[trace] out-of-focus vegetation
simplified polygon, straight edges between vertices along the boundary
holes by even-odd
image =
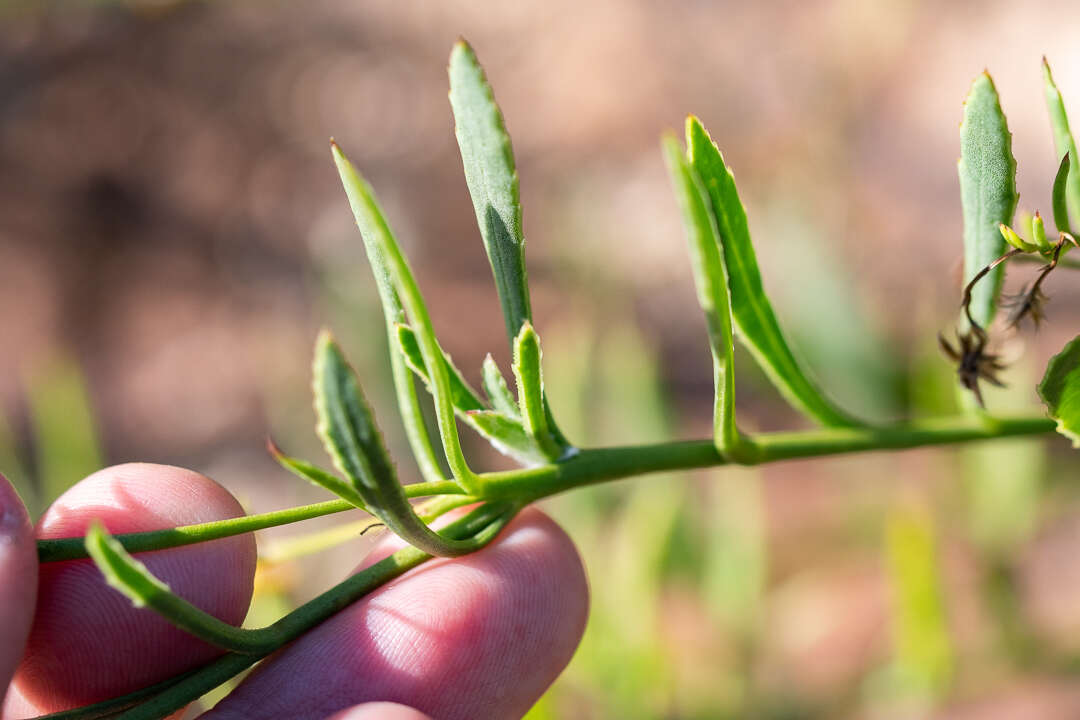
[[[784,326],[832,394],[855,412],[878,420],[954,408],[952,371],[933,349],[933,335],[954,319],[960,222],[954,160],[962,91],[982,66],[994,67],[1020,158],[1021,207],[1045,206],[1043,182],[1055,165],[1036,79],[1040,55],[1050,54],[1065,97],[1080,98],[1080,56],[1061,31],[1080,11],[1065,3],[793,2],[767,3],[412,3],[323,1],[291,5],[239,2],[7,3],[0,21],[0,464],[36,514],[68,485],[107,462],[158,460],[195,467],[224,483],[254,512],[322,497],[283,476],[260,450],[268,430],[311,457],[308,350],[316,325],[331,324],[355,361],[397,458],[409,454],[394,424],[385,346],[365,261],[325,156],[330,134],[365,139],[356,147],[413,259],[448,349],[464,368],[479,367],[483,350],[507,357],[486,265],[465,190],[444,97],[444,50],[458,33],[471,37],[498,85],[519,158],[536,320],[544,331],[546,387],[566,434],[594,444],[708,436],[712,380],[680,229],[654,138],[690,110],[704,117],[739,175],[766,281]],[[710,471],[711,477],[642,479],[581,491],[546,505],[576,540],[589,569],[594,605],[582,649],[530,718],[902,717],[1071,718],[1080,713],[1076,658],[1080,647],[1080,510],[1075,459],[1047,452],[1042,441],[1016,440],[985,446]],[[263,562],[250,624],[263,625],[344,574],[367,545],[358,540],[325,553],[321,563]],[[1076,328],[1077,287],[1064,272],[1055,275],[1050,327],[1008,350],[1024,358],[1007,374],[1011,389],[987,395],[996,407],[1032,405],[1035,370]],[[740,421],[769,430],[798,422],[740,355]],[[259,537],[266,547],[297,528]]]

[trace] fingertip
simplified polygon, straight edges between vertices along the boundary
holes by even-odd
[[[37,583],[38,567],[33,527],[26,509],[13,487],[4,476],[0,474],[0,706],[2,706],[6,689],[19,661],[29,633],[34,611]]]
[[[47,712],[77,707],[121,695],[205,663],[222,651],[190,636],[147,609],[136,608],[122,595],[108,586],[91,560],[49,563],[41,567],[36,616],[15,681],[27,700]],[[80,482],[59,498],[38,522],[37,537],[48,538],[82,536],[92,520],[100,520],[111,533],[138,532],[235,517],[244,514],[236,499],[213,480],[187,469],[149,464],[127,464],[101,470]],[[139,559],[180,596],[229,624],[241,623],[251,599],[256,555],[253,535],[242,535],[189,546],[138,554]]]
[[[335,714],[326,720],[432,720],[429,716],[413,708],[395,703],[385,702],[375,702],[362,704]]]
[[[317,719],[358,703],[381,701],[405,703],[441,720],[484,717],[516,717],[524,714],[570,661],[583,632],[588,610],[587,585],[583,565],[571,541],[557,525],[537,510],[526,510],[487,548],[459,559],[430,561],[354,604],[303,637],[258,670],[214,710],[218,720],[267,715]]]

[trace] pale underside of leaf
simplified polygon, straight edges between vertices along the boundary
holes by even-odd
[[[827,399],[795,356],[782,332],[774,311],[766,295],[749,232],[745,210],[739,197],[733,176],[718,148],[698,120],[692,117],[688,120],[688,154],[690,165],[701,180],[708,194],[720,239],[723,260],[727,273],[731,311],[739,339],[743,342],[774,385],[789,402],[808,416],[827,426],[856,426],[862,424]]]
[[[520,419],[518,407],[515,399],[509,388],[505,378],[493,357],[489,353],[483,362],[482,373],[482,384],[493,408],[507,416]]]
[[[719,235],[707,192],[697,174],[692,168],[677,140],[672,136],[666,136],[663,143],[665,154],[684,221],[699,304],[704,311],[714,366],[714,440],[721,453],[730,451],[739,441],[738,432],[735,424],[734,391],[733,338],[731,314],[728,299],[728,282],[721,255]]]
[[[999,230],[999,225],[1011,226],[1018,198],[1016,187],[1016,162],[1011,151],[1011,138],[994,83],[985,71],[975,80],[965,103],[961,129],[961,156],[958,163],[964,224],[964,284],[968,283],[975,275],[1005,252],[1006,243]],[[972,318],[984,328],[989,327],[995,315],[1004,273],[1004,264],[992,271],[973,288],[970,309]]]
[[[523,427],[516,405],[512,407],[513,415],[502,410],[492,412],[482,402],[447,356],[446,365],[449,377],[455,412],[462,421],[483,437],[499,452],[525,465],[543,464],[550,459],[540,449],[538,444]],[[406,326],[399,325],[397,334],[400,350],[406,358],[408,365],[430,392],[430,383],[411,329]]]
[[[1069,156],[1074,166],[1077,158],[1077,147],[1070,126],[1062,96],[1054,80],[1047,59],[1043,58],[1044,85],[1048,112],[1058,157]],[[1080,167],[1073,167],[1070,171],[1066,182],[1065,195],[1068,212],[1074,222],[1080,221]],[[1058,225],[1058,230],[1068,232],[1071,225]]]
[[[487,408],[479,396],[468,383],[448,355],[444,353],[444,359],[450,384],[451,397],[455,408],[461,411],[483,410]],[[398,324],[396,328],[397,332],[398,347],[410,368],[423,380],[429,392],[431,391],[430,384],[419,345],[416,339],[414,331],[407,325]]]

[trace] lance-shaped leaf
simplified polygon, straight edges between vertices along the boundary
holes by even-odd
[[[264,630],[248,630],[227,624],[174,594],[166,584],[154,576],[144,565],[129,554],[118,541],[111,537],[100,523],[96,521],[87,530],[85,542],[88,553],[104,576],[107,584],[122,593],[137,607],[146,607],[156,612],[174,625],[209,643],[238,653],[255,654],[267,652],[281,642],[275,635]]]
[[[434,532],[418,518],[399,483],[371,411],[362,393],[358,379],[329,333],[323,330],[316,344],[313,385],[317,423],[316,431],[337,468],[347,479],[368,509],[404,540],[427,553],[439,556],[455,556],[470,552],[477,547],[474,542],[449,540]]]
[[[708,196],[697,174],[690,166],[683,151],[675,137],[668,135],[663,138],[663,147],[686,231],[698,300],[705,314],[714,368],[714,441],[720,453],[730,453],[738,444],[740,439],[735,421],[733,347],[733,336],[731,314],[728,299],[728,281],[721,256],[719,235]]]
[[[531,324],[526,321],[515,340],[513,370],[517,383],[519,409],[525,430],[534,440],[548,459],[554,460],[562,455],[564,448],[550,431],[547,414],[545,410],[541,364],[542,356],[539,339]]]
[[[462,40],[455,44],[449,60],[450,99],[455,119],[455,127],[466,179],[483,241],[492,269],[506,324],[509,339],[515,338],[522,324],[532,319],[524,255],[524,241],[518,177],[509,136],[491,88],[472,48]]]
[[[452,401],[456,409],[463,411],[482,410],[487,408],[477,394],[469,385],[448,355],[444,353],[444,361],[449,382]],[[398,346],[410,368],[424,380],[425,384],[429,384],[428,374],[424,365],[422,354],[414,332],[408,325],[396,325]]]
[[[372,513],[359,494],[352,486],[333,474],[301,459],[285,455],[272,440],[267,440],[267,448],[273,458],[284,468],[293,474],[344,499],[365,512]]]
[[[482,367],[482,381],[484,389],[494,409],[510,417],[519,418],[519,411],[514,397],[511,393],[504,377],[493,357],[488,353],[485,358]]]
[[[1059,232],[1069,232],[1068,195],[1068,183],[1073,174],[1070,170],[1072,154],[1063,154],[1052,187],[1052,211],[1056,226]]]
[[[455,413],[470,427],[484,438],[498,451],[525,465],[531,466],[546,463],[549,459],[539,446],[537,441],[530,436],[523,427],[516,405],[512,405],[512,413],[489,410],[470,387],[448,357],[444,356],[450,381]],[[398,326],[399,346],[410,367],[430,391],[430,382],[415,337],[407,326]]]
[[[856,426],[860,423],[825,397],[796,358],[782,332],[772,307],[765,293],[750,235],[745,211],[737,191],[733,175],[719,150],[697,118],[691,117],[687,121],[688,157],[691,168],[696,172],[708,194],[720,241],[724,265],[727,273],[731,313],[740,338],[775,386],[790,403],[808,416],[827,426]]]
[[[1074,448],[1080,448],[1080,335],[1066,345],[1062,352],[1051,359],[1043,379],[1038,388],[1039,394],[1047,406],[1049,416],[1058,422],[1057,430],[1072,441]]]
[[[479,489],[479,480],[469,467],[462,450],[455,420],[449,377],[429,313],[411,269],[390,229],[370,187],[356,171],[336,144],[332,142],[332,149],[339,172],[359,227],[366,243],[371,242],[407,317],[415,332],[425,366],[429,368],[431,387],[442,446],[449,466],[456,479],[466,490],[473,492]],[[399,403],[416,403],[415,394],[404,398],[399,391]],[[391,347],[396,344],[394,327],[389,327]]]
[[[964,285],[1006,251],[1006,244],[999,230],[999,224],[1011,225],[1018,198],[1016,187],[1016,162],[1011,151],[1011,138],[994,83],[988,73],[984,72],[975,80],[965,103],[961,129],[961,156],[958,164],[964,224]],[[972,318],[985,329],[994,318],[1004,274],[1004,265],[993,270],[973,288],[970,309]]]
[[[370,188],[334,142],[332,146],[333,155],[362,238],[375,281],[384,314],[388,343],[392,348],[396,341],[396,324],[406,322],[405,311],[394,285],[383,247],[395,242],[389,226],[374,200],[374,196]],[[420,471],[426,481],[435,482],[444,480],[438,459],[434,452],[419,403],[412,375],[406,366],[404,357],[400,353],[390,352],[390,359],[397,400],[407,438]]]
[[[521,419],[509,416],[499,411],[481,410],[466,413],[463,418],[465,422],[488,441],[495,449],[527,466],[534,466],[548,463],[552,458],[542,449],[539,444],[525,429]]]
[[[1075,161],[1077,157],[1077,147],[1069,123],[1062,96],[1053,78],[1047,59],[1043,57],[1043,71],[1046,102],[1058,157],[1067,156]],[[1080,221],[1080,173],[1075,169],[1068,173],[1065,195],[1067,202],[1068,212],[1074,220]],[[1058,223],[1058,230],[1068,232],[1069,226],[1066,215],[1065,225]]]

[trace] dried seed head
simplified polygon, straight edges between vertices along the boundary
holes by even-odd
[[[942,350],[957,365],[957,375],[962,386],[973,393],[980,407],[985,407],[979,384],[980,379],[1000,387],[1005,386],[996,374],[1006,367],[999,355],[986,352],[988,341],[986,333],[976,326],[963,333],[956,332],[957,343],[955,347],[945,339],[943,335],[938,335],[939,344]]]
[[[1045,316],[1045,306],[1048,301],[1048,297],[1041,289],[1038,283],[1034,283],[1024,288],[1019,294],[1003,296],[1002,301],[1002,307],[1008,310],[1008,327],[1017,328],[1025,318],[1030,318],[1038,331]]]

